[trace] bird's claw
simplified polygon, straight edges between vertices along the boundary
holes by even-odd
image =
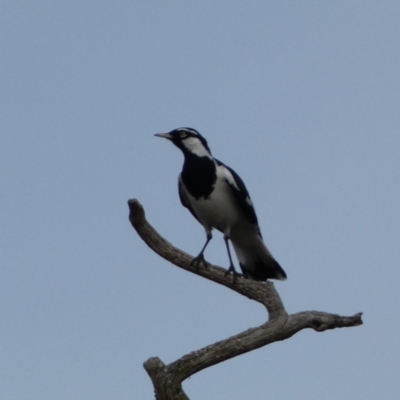
[[[199,267],[201,263],[203,264],[206,269],[208,266],[208,264],[204,258],[204,255],[202,254],[197,255],[199,256],[194,257],[190,263],[190,266],[194,266],[197,272],[199,271]]]
[[[233,275],[233,283],[236,283],[237,277],[242,275],[238,274],[233,265],[230,265],[230,266],[226,271],[224,275],[225,276],[226,276],[230,273],[234,274]]]

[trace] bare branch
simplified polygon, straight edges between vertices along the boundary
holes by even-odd
[[[268,322],[258,327],[249,329],[239,334],[188,354],[166,366],[158,357],[151,358],[144,363],[144,367],[152,380],[157,400],[189,400],[182,388],[182,381],[199,371],[229,359],[264,346],[271,343],[287,339],[303,329],[310,328],[318,332],[337,328],[358,326],[362,324],[362,314],[358,313],[353,316],[343,316],[315,311],[302,312],[288,315],[278,294],[272,282],[259,282],[239,277],[234,284],[231,276],[225,276],[226,269],[209,264],[207,268],[203,266],[198,269],[189,265],[193,257],[174,247],[162,237],[158,233],[146,220],[143,206],[136,200],[129,200],[130,220],[134,228],[149,247],[162,257],[179,267],[234,290],[238,293],[258,302],[265,306],[269,315]]]
[[[128,201],[130,212],[129,218],[134,228],[140,236],[149,247],[163,258],[181,268],[225,286],[245,296],[262,304],[267,308],[270,318],[274,318],[279,315],[283,314],[287,315],[282,302],[272,282],[258,282],[242,278],[238,278],[234,284],[231,275],[225,276],[226,270],[222,268],[209,263],[206,269],[202,264],[198,270],[194,267],[190,265],[193,257],[173,246],[160,235],[146,220],[144,210],[141,204],[136,199]]]

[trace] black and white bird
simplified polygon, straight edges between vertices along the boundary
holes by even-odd
[[[212,237],[212,229],[215,228],[223,233],[229,257],[230,266],[227,272],[232,272],[236,280],[236,274],[231,257],[228,239],[232,242],[235,251],[244,277],[260,281],[271,279],[286,280],[286,273],[273,257],[263,241],[258,223],[257,217],[249,194],[242,180],[235,171],[212,156],[206,140],[195,128],[177,128],[168,133],[159,133],[155,135],[169,140],[184,153],[184,165],[178,180],[179,195],[182,203],[203,226],[206,232],[207,240],[199,254],[192,262],[198,266],[201,261],[206,266],[204,252]]]

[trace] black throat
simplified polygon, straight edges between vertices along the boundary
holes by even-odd
[[[216,181],[216,166],[214,160],[206,156],[203,158],[191,153],[185,153],[185,159],[181,175],[182,181],[188,191],[194,198],[198,199],[202,198],[207,199],[212,192]]]

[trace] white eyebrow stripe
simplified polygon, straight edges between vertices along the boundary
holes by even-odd
[[[199,133],[195,130],[191,128],[183,127],[181,128],[179,128],[176,130],[183,131],[196,135],[199,135]]]

